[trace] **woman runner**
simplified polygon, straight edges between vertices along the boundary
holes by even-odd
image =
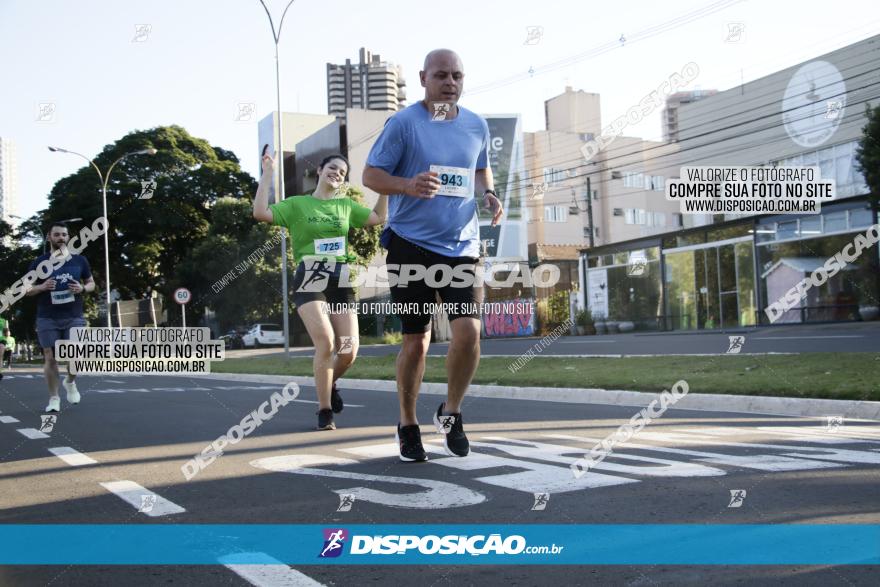
[[[343,402],[335,383],[355,360],[358,348],[358,321],[354,306],[353,287],[339,284],[340,272],[351,257],[347,240],[349,227],[364,228],[384,223],[387,212],[388,196],[380,195],[373,211],[338,193],[348,173],[348,160],[340,154],[328,156],[319,164],[317,186],[312,194],[292,197],[268,206],[268,194],[273,181],[275,158],[265,154],[262,159],[262,172],[253,206],[254,219],[287,228],[291,233],[292,250],[297,266],[293,282],[295,306],[305,325],[315,349],[313,365],[319,406],[317,430],[335,430],[333,414],[343,411]]]

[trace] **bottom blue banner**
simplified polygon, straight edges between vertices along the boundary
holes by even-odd
[[[265,564],[269,561],[300,565],[319,564],[426,564],[676,565],[880,565],[880,525],[442,525],[14,525],[0,525],[0,565],[148,565]]]

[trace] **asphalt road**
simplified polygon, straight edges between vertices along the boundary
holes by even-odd
[[[631,417],[638,408],[469,397],[464,406],[465,427],[473,444],[473,454],[463,460],[442,455],[430,418],[440,398],[426,394],[419,399],[419,413],[432,460],[417,465],[398,462],[395,452],[396,397],[389,392],[342,389],[348,407],[337,417],[338,431],[316,432],[314,390],[305,386],[296,400],[187,482],[180,466],[279,390],[279,385],[181,377],[81,377],[82,404],[64,407],[47,438],[29,438],[19,429],[40,428],[46,393],[39,374],[9,373],[0,385],[0,523],[241,524],[285,523],[334,525],[387,523],[564,524],[673,524],[880,523],[880,424],[846,421],[838,428],[819,420],[670,409],[591,473],[575,481],[567,464]],[[490,585],[705,585],[709,575],[713,584],[876,585],[878,566],[465,566],[278,566],[249,581],[259,585],[349,584]],[[243,569],[218,566],[20,566],[0,568],[1,585],[247,585]],[[533,510],[536,491],[550,494],[545,510]],[[350,511],[337,512],[343,493],[356,496]],[[147,513],[137,497],[155,494],[154,509]],[[734,508],[731,492],[745,490],[745,498]],[[122,499],[128,486],[133,503]]]
[[[880,352],[880,322],[863,323],[785,326],[735,329],[727,331],[681,332],[652,332],[583,336],[567,336],[559,338],[542,355],[622,355],[723,354],[729,349],[730,336],[745,336],[741,353]],[[521,338],[485,339],[481,341],[482,356],[519,356],[535,344],[536,337]],[[369,345],[359,349],[360,356],[380,356],[398,353],[399,345]],[[282,355],[278,348],[227,351],[227,357]],[[428,354],[439,356],[446,356],[448,343],[432,343]],[[292,356],[312,356],[312,347],[292,349]]]

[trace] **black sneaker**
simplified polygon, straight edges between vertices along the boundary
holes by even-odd
[[[398,424],[396,439],[399,445],[400,455],[400,460],[405,462],[422,461],[427,461],[428,457],[424,450],[421,440],[419,425],[412,425],[402,426]]]
[[[438,432],[443,435],[444,447],[447,453],[452,456],[466,457],[469,453],[469,442],[463,430],[463,425],[461,413],[456,413],[445,415],[442,412],[445,403],[441,403],[437,411],[434,415],[434,422]]]
[[[318,421],[317,430],[332,430],[337,429],[333,420],[333,413],[331,409],[322,409],[317,412],[318,417]]]
[[[339,392],[335,382],[334,382],[332,386],[331,395],[331,407],[333,412],[336,413],[343,411],[344,407],[344,403]]]

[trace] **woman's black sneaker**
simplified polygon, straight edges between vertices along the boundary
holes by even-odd
[[[445,403],[441,403],[434,415],[434,422],[438,432],[443,435],[444,447],[447,453],[452,456],[466,457],[469,453],[469,442],[463,430],[463,425],[461,413],[457,413],[444,415],[443,410]]]
[[[336,413],[343,411],[344,407],[343,399],[341,397],[335,382],[334,382],[332,386],[331,395],[331,407],[333,412]]]
[[[402,426],[398,424],[396,439],[399,445],[400,455],[400,461],[409,462],[427,461],[428,457],[424,450],[421,440],[419,425],[412,425]]]
[[[332,430],[337,429],[333,420],[333,413],[331,409],[322,409],[317,412],[318,417],[318,421],[317,430]]]

